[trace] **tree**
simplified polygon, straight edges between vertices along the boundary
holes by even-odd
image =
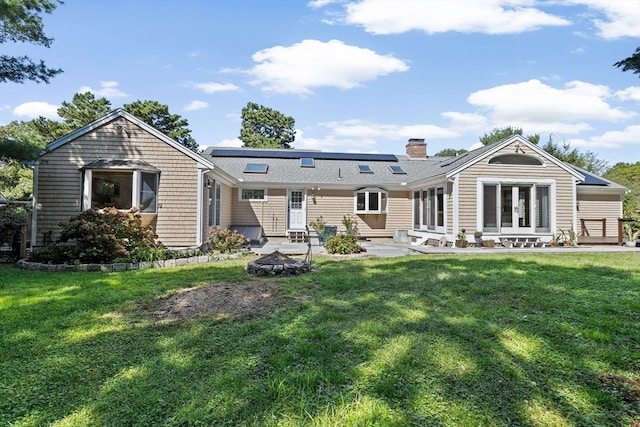
[[[523,130],[520,128],[509,126],[499,128],[494,128],[489,134],[485,133],[482,137],[478,138],[483,145],[489,145],[507,138],[513,135],[523,135]],[[534,144],[538,144],[540,137],[538,133],[533,135],[529,135],[525,137],[526,139]]]
[[[294,118],[284,115],[278,111],[255,103],[249,102],[241,111],[242,125],[239,138],[243,143],[243,147],[262,148],[283,148],[287,149],[292,148],[291,144],[295,139],[295,122]]]
[[[38,13],[51,13],[61,1],[41,0],[15,1],[1,0],[0,5],[0,44],[8,42],[21,43],[31,43],[49,48],[53,40],[44,34],[42,20]],[[34,62],[27,56],[16,56],[0,55],[0,82],[12,81],[16,83],[22,83],[26,80],[48,83],[51,78],[63,71],[59,69],[47,68],[44,61]]]
[[[598,159],[596,154],[590,151],[581,152],[576,148],[571,148],[570,143],[565,143],[561,145],[554,142],[550,134],[549,141],[541,148],[545,151],[562,161],[599,175],[603,174],[607,170],[608,166],[607,161],[600,159]]]
[[[109,113],[112,109],[110,101],[105,97],[98,98],[91,92],[87,92],[81,93],[76,93],[71,102],[63,101],[61,107],[57,109],[58,115],[62,118],[69,129],[69,132],[82,127],[92,122]]]
[[[630,71],[635,74],[640,74],[640,47],[637,47],[634,54],[623,60],[617,62],[613,64],[616,67],[621,68],[623,72]]]
[[[45,145],[40,135],[30,122],[22,122],[14,121],[0,128],[0,161],[2,165],[0,169],[0,192],[9,199],[16,200],[27,200],[31,198],[33,173],[32,169],[23,163],[36,158]]]
[[[468,152],[468,150],[464,149],[460,149],[446,148],[435,154],[435,156],[440,157],[451,157],[460,155],[464,154]]]
[[[632,163],[625,163],[621,162],[616,164],[605,173],[603,177],[626,187],[630,190],[625,196],[623,203],[623,217],[630,218],[640,219],[640,162]]]
[[[123,106],[126,111],[132,114],[144,122],[150,125],[192,151],[199,152],[199,147],[197,143],[190,133],[191,131],[188,127],[188,120],[176,114],[170,114],[167,105],[161,104],[156,101],[147,100],[143,101],[138,100],[134,102]]]

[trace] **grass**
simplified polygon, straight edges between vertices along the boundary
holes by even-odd
[[[0,265],[0,426],[101,426],[106,425],[153,426],[239,425],[248,426],[418,426],[537,425],[562,426],[624,426],[640,422],[640,257],[636,254],[510,254],[467,256],[419,256],[390,259],[317,260],[317,270],[305,276],[281,279],[280,293],[289,297],[308,295],[306,302],[293,304],[267,317],[244,320],[201,318],[177,322],[158,322],[144,316],[138,309],[180,289],[200,284],[245,281],[245,260],[161,270],[146,270],[117,273],[50,273],[23,271]]]

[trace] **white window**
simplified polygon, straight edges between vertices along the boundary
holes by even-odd
[[[157,196],[159,180],[159,174],[155,172],[145,172],[134,170],[96,170],[86,169],[85,174],[85,182],[83,202],[83,209],[114,207],[121,210],[127,210],[133,207],[138,208],[140,213],[157,213]]]
[[[241,189],[239,194],[239,198],[241,201],[262,200],[267,200],[267,193],[266,189]]]
[[[354,209],[355,213],[366,214],[382,214],[387,213],[387,203],[388,193],[382,189],[374,188],[365,188],[355,192],[354,197]]]
[[[444,187],[433,187],[418,191],[414,191],[414,227],[421,229],[426,229],[441,232],[444,228],[445,204],[444,191]]]
[[[218,226],[218,228],[221,224],[220,216],[221,212],[221,187],[220,183],[216,182],[215,180],[211,180],[208,184],[208,197],[209,201],[208,224],[209,227]]]

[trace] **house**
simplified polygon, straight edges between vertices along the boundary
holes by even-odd
[[[456,157],[427,156],[427,145],[423,139],[409,139],[404,155],[323,152],[306,150],[210,148],[201,154],[194,153],[122,110],[116,111],[50,144],[39,159],[34,186],[35,210],[32,241],[36,247],[58,236],[58,223],[90,207],[114,206],[124,209],[137,206],[145,222],[153,226],[162,242],[169,247],[191,247],[203,244],[208,230],[215,227],[255,230],[267,237],[301,238],[306,234],[308,224],[321,215],[328,224],[340,225],[344,215],[355,217],[360,235],[367,238],[389,238],[403,233],[412,236],[416,245],[431,239],[452,241],[463,228],[471,235],[476,230],[483,231],[483,239],[526,238],[549,242],[559,230],[576,230],[582,237],[616,242],[625,188],[560,161],[518,135]]]

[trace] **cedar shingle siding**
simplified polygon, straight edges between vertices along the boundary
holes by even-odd
[[[59,234],[59,223],[81,212],[82,188],[82,167],[90,162],[100,158],[142,159],[161,170],[158,191],[158,211],[155,230],[163,244],[170,247],[193,246],[196,242],[197,202],[196,186],[198,171],[197,162],[122,117],[117,118],[106,124],[64,144],[40,157],[38,169],[37,206],[37,222],[36,245],[42,245],[46,234],[50,233],[54,240]]]

